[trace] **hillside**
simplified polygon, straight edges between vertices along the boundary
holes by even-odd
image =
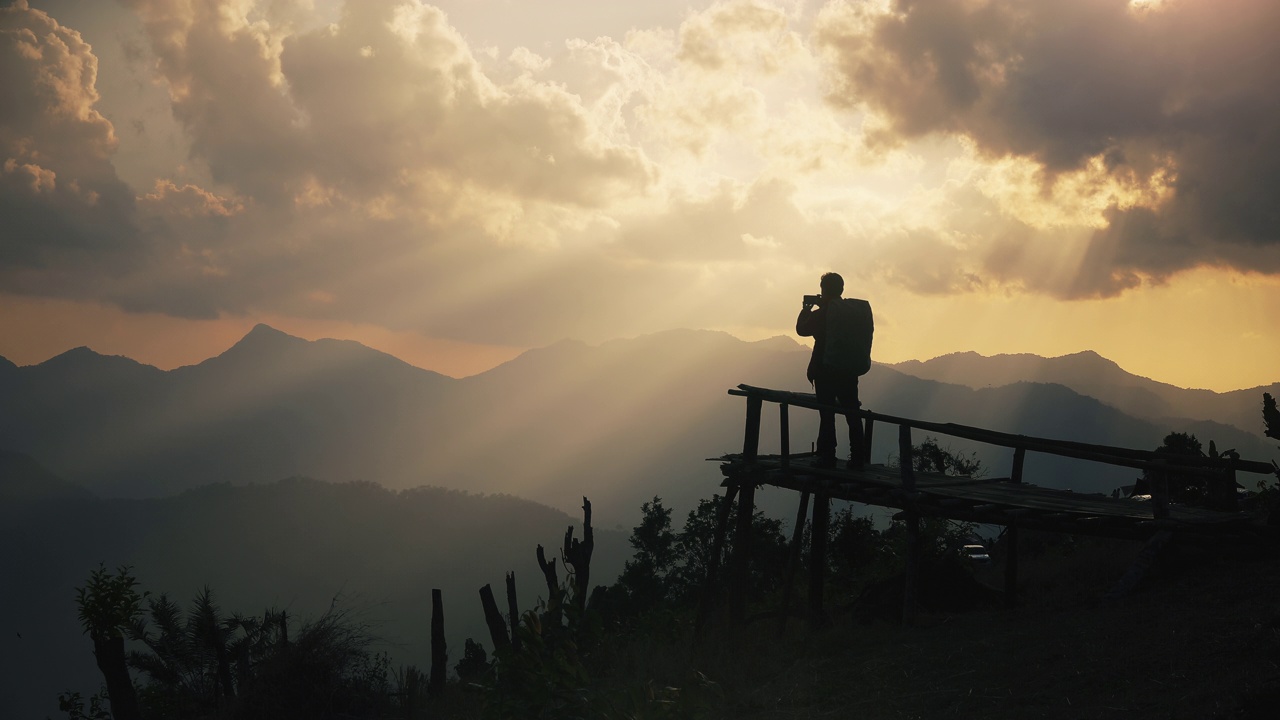
[[[92,692],[102,681],[77,619],[74,591],[98,565],[132,565],[144,591],[166,592],[183,605],[207,584],[225,611],[258,614],[268,607],[286,609],[296,618],[316,617],[332,606],[348,609],[372,625],[396,664],[429,665],[430,590],[443,589],[450,657],[459,660],[465,638],[474,637],[489,645],[477,592],[485,583],[501,589],[506,571],[515,571],[524,610],[547,594],[534,554],[539,543],[555,558],[566,528],[573,525],[581,537],[581,519],[523,499],[425,487],[393,492],[370,483],[329,484],[303,478],[246,486],[214,485],[162,499],[102,499],[78,497],[39,501],[0,501],[0,567],[5,568],[5,591],[0,593],[0,711],[5,718],[42,718],[56,710],[56,693],[71,688]],[[624,533],[596,528],[592,577],[605,584],[617,576],[629,552]],[[604,526],[609,517],[597,515],[596,522]]]
[[[925,615],[916,627],[903,628],[880,622],[862,623],[843,613],[818,636],[797,630],[780,641],[768,623],[730,638],[692,663],[719,684],[706,694],[717,718],[779,719],[853,716],[875,720],[911,718],[959,718],[1011,720],[1152,719],[1179,718],[1257,720],[1274,717],[1274,704],[1280,697],[1280,673],[1274,661],[1280,649],[1280,612],[1273,600],[1280,588],[1280,572],[1269,558],[1205,548],[1183,548],[1166,554],[1139,591],[1118,601],[1105,600],[1105,594],[1139,550],[1138,544],[1087,541],[1075,544],[1071,553],[1041,556],[1023,564],[1025,603],[1012,613],[997,609]],[[690,683],[676,668],[658,682]]]

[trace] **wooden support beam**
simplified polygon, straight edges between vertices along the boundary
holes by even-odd
[[[904,510],[907,535],[907,551],[904,586],[902,614],[902,624],[911,624],[914,620],[917,607],[917,591],[919,579],[921,548],[919,512],[916,510],[914,502],[909,500]],[[899,444],[900,470],[903,490],[909,495],[915,492],[915,479],[912,463],[912,443],[910,426],[904,424],[899,426]]]
[[[730,619],[735,624],[741,624],[745,617],[745,607],[748,591],[748,581],[750,554],[752,548],[751,525],[754,508],[754,484],[746,481],[740,489],[733,547],[731,559],[730,590]]]
[[[788,404],[784,402],[779,404],[780,440],[781,466],[786,471],[790,466],[789,418]]]
[[[783,597],[779,625],[779,635],[783,634],[790,609],[795,573],[800,560],[804,526],[806,522],[810,495],[809,490],[803,490],[801,494],[799,506],[796,517],[783,587]]]
[[[818,492],[814,497],[811,536],[809,602],[809,624],[811,629],[817,629],[826,625],[827,620],[824,608],[825,580],[827,561],[827,541],[830,513],[830,496]]]
[[[991,503],[984,503],[982,504],[977,504],[972,507],[973,510],[979,512],[988,512],[1003,507],[1003,505]]]
[[[1019,562],[1019,529],[1016,517],[1006,525],[1005,538],[1006,542],[1004,576],[1004,605],[1007,610],[1012,610],[1017,607],[1017,593]],[[1022,447],[1016,447],[1014,452],[1009,481],[1013,484],[1022,484],[1023,478],[1026,449]]]
[[[757,456],[759,445],[760,429],[763,400],[758,397],[748,397],[746,421],[744,434],[743,459],[748,462],[754,462]]]
[[[695,622],[695,639],[700,637],[713,606],[717,604],[718,588],[718,571],[727,531],[728,519],[731,506],[739,491],[739,483],[735,482],[727,487],[724,499],[717,511],[716,527],[713,539],[711,556],[708,561],[707,572]]]

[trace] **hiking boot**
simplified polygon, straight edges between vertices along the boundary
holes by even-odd
[[[864,462],[860,459],[851,458],[847,461],[846,468],[849,470],[862,470],[864,467]]]
[[[830,456],[822,455],[824,456],[819,456],[813,461],[812,466],[816,468],[825,469],[834,469],[836,466],[836,460],[834,456]]]

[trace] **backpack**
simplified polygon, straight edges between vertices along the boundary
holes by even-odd
[[[871,307],[868,301],[854,298],[844,298],[825,307],[826,318],[825,351],[822,361],[825,366],[831,367],[842,374],[865,375],[871,367],[871,351],[874,327]]]

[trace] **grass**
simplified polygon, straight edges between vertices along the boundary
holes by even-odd
[[[734,631],[719,629],[692,654],[676,645],[636,647],[631,670],[674,682],[694,667],[716,683],[718,691],[705,715],[726,718],[1132,718],[1236,718],[1273,717],[1273,704],[1280,699],[1280,568],[1272,557],[1241,558],[1227,552],[1178,546],[1167,550],[1139,589],[1118,601],[1104,599],[1142,546],[1133,542],[1086,540],[1022,563],[1022,606],[1012,612],[996,608],[960,614],[937,613],[921,616],[911,628],[857,621],[850,612],[835,616],[830,626],[815,634],[793,621],[786,636],[778,638],[775,621],[765,621]],[[983,568],[984,580],[998,585],[1001,568]]]

